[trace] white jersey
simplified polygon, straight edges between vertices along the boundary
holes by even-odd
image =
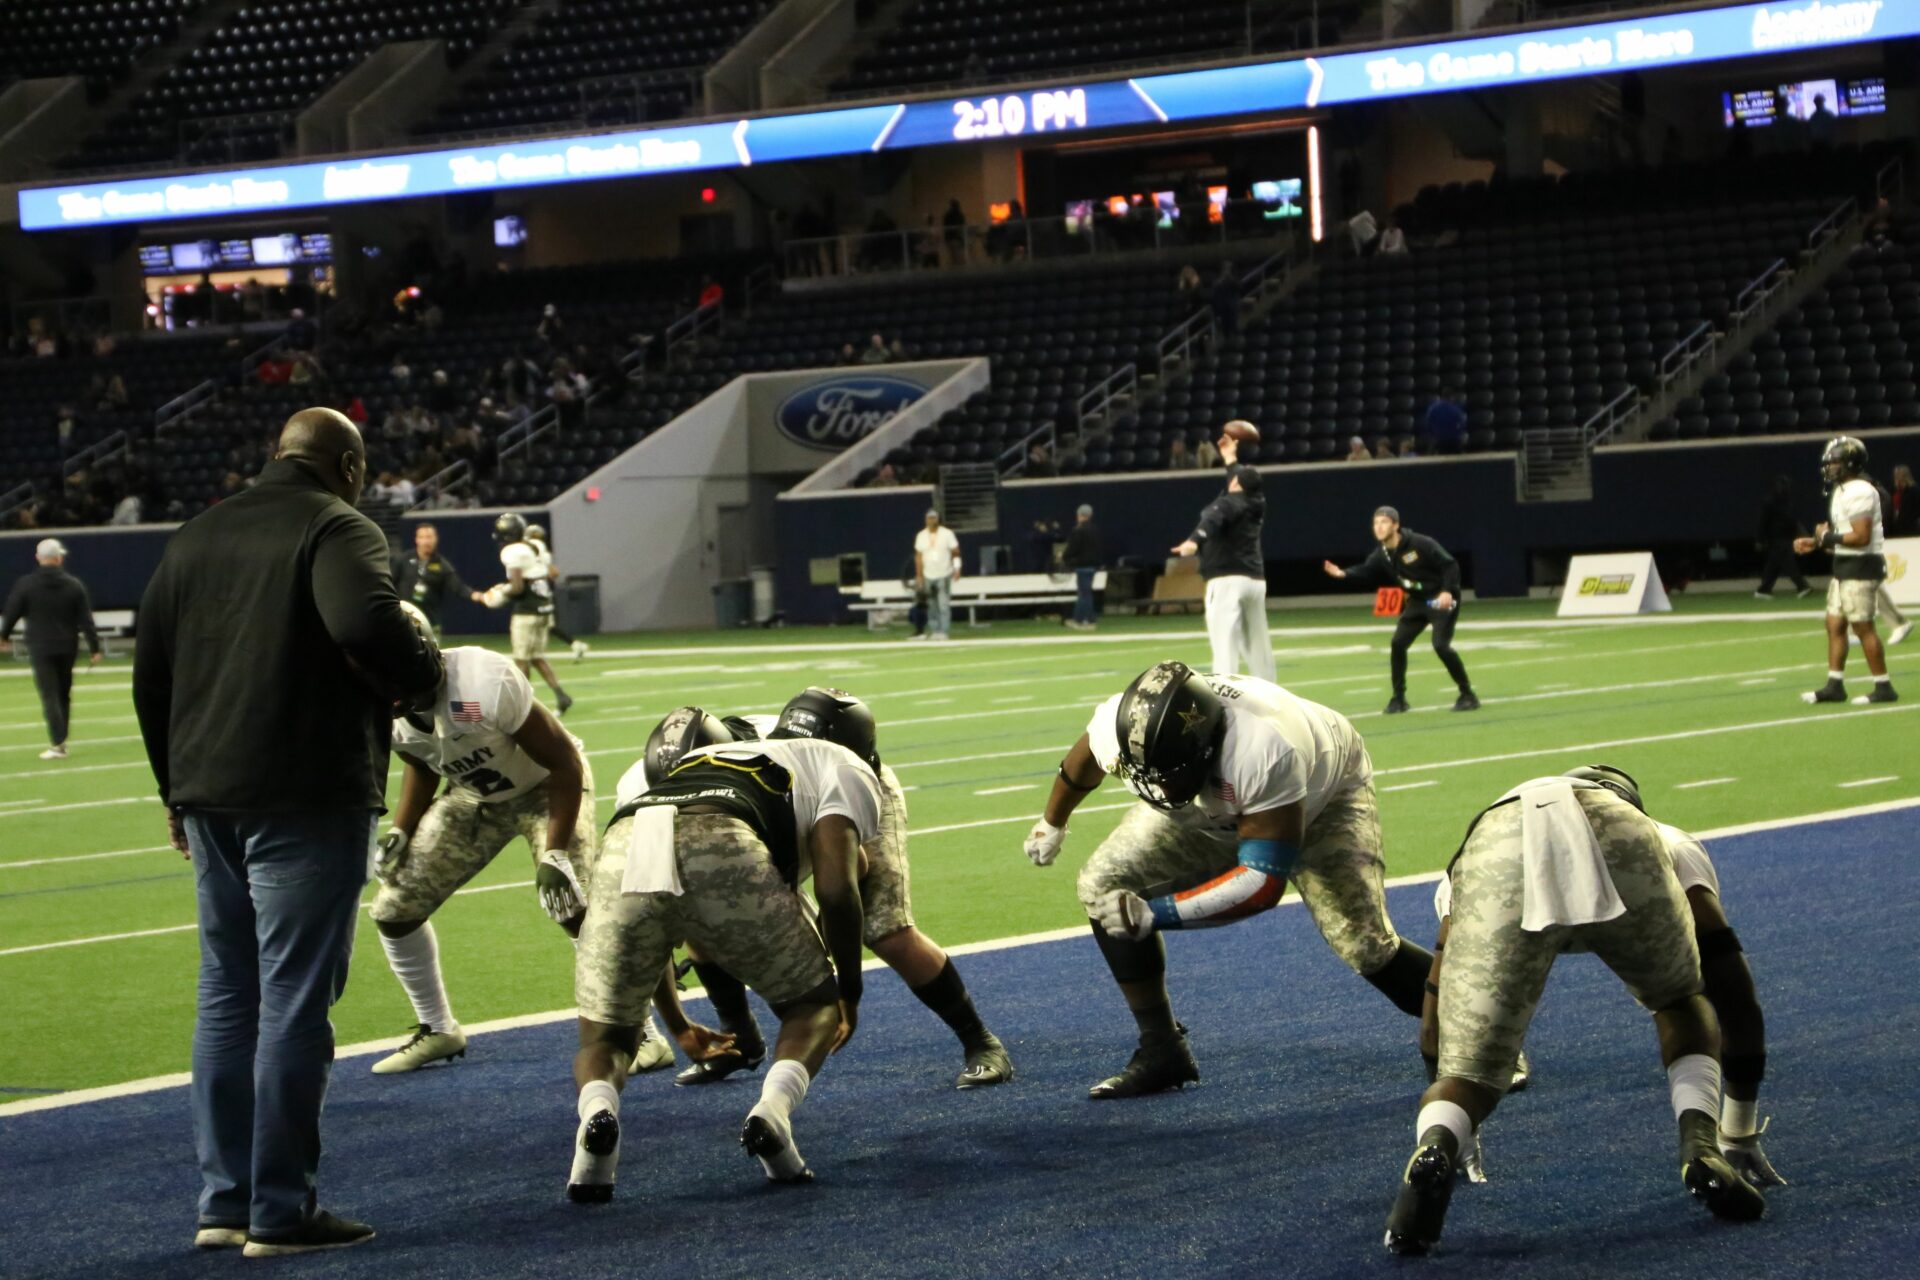
[[[1879,491],[1873,483],[1864,479],[1852,479],[1840,483],[1831,494],[1829,511],[1831,528],[1842,535],[1849,533],[1855,521],[1863,517],[1870,518],[1870,539],[1866,546],[1859,548],[1839,545],[1830,548],[1835,559],[1884,553],[1884,531]]]
[[[537,540],[529,539],[527,544],[533,551],[546,577],[551,580],[553,576],[553,564],[554,558],[550,549],[545,543]]]
[[[1301,802],[1309,825],[1335,797],[1371,780],[1371,765],[1359,733],[1343,715],[1256,677],[1209,675],[1203,679],[1222,700],[1226,714],[1225,734],[1211,774],[1194,802],[1169,814],[1176,823],[1226,832],[1236,829],[1239,817]],[[1117,773],[1120,754],[1117,715],[1122,695],[1114,695],[1096,708],[1086,730],[1093,757],[1107,773]]]
[[[520,540],[500,548],[500,560],[503,567],[510,572],[515,569],[520,570],[526,590],[522,595],[513,599],[513,613],[550,613],[552,609],[552,585],[548,568],[549,557],[544,561],[534,545]]]
[[[511,800],[545,781],[548,771],[525,754],[511,736],[523,727],[534,705],[534,692],[528,680],[507,657],[487,649],[464,646],[442,650],[447,682],[433,710],[433,732],[423,733],[403,718],[393,721],[392,749],[416,760],[455,785],[476,792],[483,802]]]
[[[1663,837],[1677,877],[1683,890],[1703,888],[1718,896],[1720,888],[1716,869],[1701,841],[1692,834],[1657,819],[1655,824]],[[1437,917],[1443,921],[1451,913],[1451,878],[1443,874],[1436,887],[1434,905]]]

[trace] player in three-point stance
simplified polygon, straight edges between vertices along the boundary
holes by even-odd
[[[1416,1123],[1417,1147],[1406,1165],[1384,1237],[1389,1251],[1426,1254],[1440,1238],[1458,1166],[1476,1147],[1476,1133],[1507,1087],[1527,1029],[1556,957],[1568,948],[1593,950],[1654,1017],[1677,1124],[1682,1182],[1719,1217],[1749,1221],[1764,1213],[1765,1199],[1721,1152],[1718,1124],[1722,1085],[1720,1025],[1703,991],[1701,962],[1687,902],[1660,829],[1640,810],[1637,787],[1619,771],[1591,768],[1520,784],[1476,817],[1450,867],[1451,907],[1437,1001],[1437,1078],[1423,1096]]]
[[[1325,560],[1323,570],[1331,577],[1373,586],[1397,585],[1403,593],[1399,618],[1391,643],[1390,669],[1393,693],[1384,713],[1395,714],[1407,712],[1406,689],[1407,653],[1412,642],[1431,624],[1433,649],[1459,690],[1453,709],[1468,712],[1481,706],[1472,688],[1464,665],[1451,644],[1460,609],[1461,576],[1458,562],[1434,539],[1402,527],[1396,508],[1381,505],[1371,519],[1377,545],[1364,562],[1343,568]]]
[[[556,696],[556,711],[564,716],[573,704],[545,655],[553,618],[552,587],[547,564],[527,539],[527,521],[515,513],[504,513],[495,520],[494,537],[508,579],[482,593],[482,602],[489,608],[511,607],[510,634],[513,661],[524,675],[536,669]]]
[[[1842,436],[1829,441],[1823,452],[1820,472],[1829,499],[1830,520],[1817,525],[1814,536],[1795,539],[1795,552],[1806,555],[1817,548],[1831,551],[1832,567],[1826,607],[1829,665],[1827,682],[1819,689],[1800,695],[1808,703],[1846,702],[1843,671],[1848,653],[1848,628],[1852,629],[1874,682],[1870,692],[1853,698],[1855,705],[1898,701],[1887,670],[1884,650],[1875,625],[1877,599],[1886,577],[1880,491],[1866,476],[1867,448],[1859,439]]]
[[[654,992],[672,983],[667,969],[674,947],[686,941],[745,981],[774,1007],[781,1024],[760,1097],[745,1121],[740,1140],[774,1182],[803,1181],[811,1176],[793,1140],[791,1117],[827,1058],[854,1035],[862,993],[862,907],[858,883],[860,846],[879,835],[882,801],[872,768],[844,747],[823,740],[796,739],[696,748],[666,778],[635,797],[620,792],[594,878],[575,965],[580,1047],[573,1063],[579,1121],[567,1194],[580,1203],[611,1198],[620,1148],[619,1094]],[[811,876],[819,906],[818,929],[796,890]]]
[[[1332,951],[1407,1014],[1419,1015],[1432,954],[1396,933],[1385,909],[1380,831],[1369,757],[1358,731],[1340,714],[1255,677],[1198,675],[1181,662],[1159,662],[1095,710],[1086,731],[1062,760],[1045,812],[1026,838],[1025,853],[1036,865],[1049,865],[1059,853],[1072,810],[1110,774],[1118,774],[1142,803],[1130,810],[1082,869],[1077,888],[1099,946],[1139,1028],[1140,1047],[1122,1072],[1091,1087],[1090,1098],[1101,1099],[1147,1094],[1199,1080],[1198,1065],[1170,1008],[1161,931],[1226,924],[1274,907],[1291,880]]]

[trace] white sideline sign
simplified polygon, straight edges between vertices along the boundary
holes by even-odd
[[[1557,617],[1616,616],[1671,611],[1671,605],[1658,576],[1650,551],[1596,555],[1576,555],[1571,559]]]
[[[1884,587],[1897,605],[1920,605],[1920,538],[1898,538],[1885,540],[1884,547],[1887,575]]]

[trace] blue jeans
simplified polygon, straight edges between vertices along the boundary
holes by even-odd
[[[1093,568],[1079,568],[1075,570],[1077,596],[1073,618],[1076,623],[1090,625],[1096,623],[1098,615],[1094,594],[1094,582],[1097,570]]]
[[[328,1010],[344,990],[375,820],[373,812],[226,813],[188,811],[183,817],[195,869],[201,951],[191,1088],[196,1148],[203,1179],[198,1212],[201,1225],[244,1226],[258,1236],[287,1235],[314,1212],[321,1120],[335,1047]]]
[[[927,593],[928,627],[932,633],[945,636],[950,633],[952,614],[951,598],[952,578],[948,577],[926,579]]]

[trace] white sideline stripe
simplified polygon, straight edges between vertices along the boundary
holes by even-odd
[[[70,740],[70,749],[76,745],[83,750],[91,746],[137,742],[142,741],[141,735],[131,735],[104,737],[100,738],[84,737],[75,742]],[[38,742],[0,745],[0,751],[34,751],[46,749]]]
[[[158,796],[143,796],[107,799],[50,806],[31,810],[13,810],[0,812],[0,819],[18,816],[37,816],[52,813],[121,805],[145,803],[159,803]]]
[[[0,731],[44,730],[45,725],[43,720],[31,720],[29,721],[0,724]],[[83,717],[88,723],[113,723],[134,721],[138,718],[134,713],[109,716],[99,716],[87,715]]]
[[[1755,685],[1776,683],[1775,677],[1756,677],[1738,682],[1743,685]]]
[[[171,846],[149,846],[139,848],[116,850],[93,853],[39,858],[0,863],[0,870],[17,869],[45,865],[112,858],[167,851]]]
[[[148,1093],[190,1084],[189,1073],[172,1074],[0,1104],[0,1117],[57,1109]],[[1769,820],[1694,832],[1702,840],[1720,839],[1920,807],[1920,798],[1910,798],[1780,819]],[[1082,925],[947,947],[949,955],[967,956],[1086,937],[1086,927]],[[577,1016],[577,1010],[570,1008],[507,1017],[464,1027],[469,1036],[562,1023]],[[336,1059],[360,1057],[392,1051],[396,1037],[336,1049]],[[1437,882],[1446,872],[1432,871],[1386,878],[1384,887],[1393,888]],[[885,963],[874,957],[863,962],[862,971],[877,970]],[[1276,909],[1301,903],[1297,892],[1283,899]],[[700,998],[705,994],[698,989],[681,994],[683,1001]]]
[[[112,770],[149,767],[149,760],[143,759],[125,762],[61,767],[52,767],[4,773],[0,773],[0,780],[10,780],[40,777],[49,777]]]
[[[1898,781],[1899,779],[1897,775],[1874,777],[1836,784],[1841,788],[1846,789],[1857,788]]]
[[[1424,788],[1439,785],[1439,781],[1435,779],[1430,779],[1422,781],[1398,784],[1382,787],[1378,789],[1381,793],[1401,791]]]
[[[1738,779],[1734,777],[1718,777],[1682,783],[1674,784],[1674,790],[1684,790],[1708,787],[1736,782]]]
[[[976,790],[972,794],[976,796],[990,796],[1031,790],[1040,785],[1037,781]]]
[[[44,798],[33,798],[35,799],[15,800],[0,802],[0,808],[9,808],[29,806],[44,803]]]

